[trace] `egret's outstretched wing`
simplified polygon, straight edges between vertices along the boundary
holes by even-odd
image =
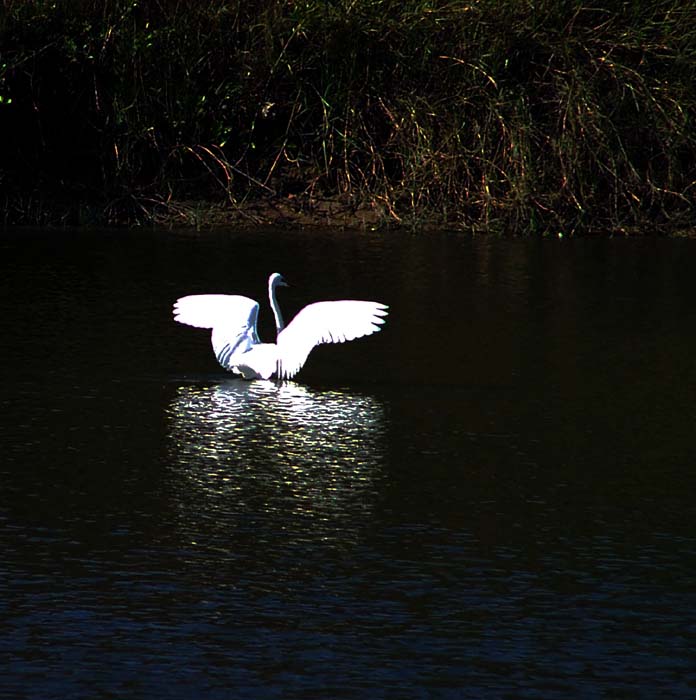
[[[174,318],[177,322],[201,328],[212,328],[222,323],[232,323],[240,326],[249,325],[249,320],[255,306],[257,314],[259,306],[257,302],[247,297],[238,295],[205,294],[203,295],[192,295],[179,298],[174,305]]]
[[[256,326],[259,308],[259,304],[250,298],[237,295],[209,294],[211,295],[193,295],[179,298],[174,305],[174,319],[178,322],[196,327],[212,329],[211,341],[218,362],[225,368],[230,368],[234,363],[233,356],[245,352],[259,342]]]
[[[380,303],[367,301],[339,300],[313,303],[302,309],[292,321],[278,336],[278,362],[277,375],[279,379],[291,378],[301,369],[312,349],[319,344],[328,343],[340,343],[371,334],[379,330],[384,322],[388,307]]]

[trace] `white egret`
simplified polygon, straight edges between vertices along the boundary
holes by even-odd
[[[346,300],[317,302],[304,307],[286,328],[275,295],[277,286],[287,286],[280,273],[273,273],[268,280],[269,302],[275,318],[277,335],[276,343],[261,343],[257,334],[258,302],[245,296],[213,294],[184,296],[174,303],[174,318],[177,322],[201,328],[212,329],[211,340],[216,358],[223,367],[247,379],[268,379],[274,375],[280,379],[291,379],[303,367],[311,350],[319,344],[345,342],[379,331],[388,312],[385,304],[368,301]]]

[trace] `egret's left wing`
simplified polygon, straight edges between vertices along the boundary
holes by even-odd
[[[206,294],[208,295],[191,295],[178,299],[174,305],[174,319],[178,322],[196,327],[212,329],[211,340],[214,352],[218,361],[223,367],[230,369],[234,364],[233,357],[245,352],[259,342],[257,331],[257,321],[259,306],[257,302],[244,296],[236,295]]]
[[[278,361],[277,375],[279,379],[291,378],[302,368],[311,350],[319,344],[345,342],[379,331],[384,322],[388,307],[381,303],[366,301],[340,300],[313,303],[302,309],[292,321],[277,337]]]

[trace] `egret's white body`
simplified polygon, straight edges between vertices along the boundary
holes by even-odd
[[[277,336],[276,343],[260,343],[257,331],[259,303],[245,296],[216,294],[184,296],[174,303],[174,319],[178,322],[200,328],[212,329],[211,339],[216,358],[224,368],[241,375],[245,379],[268,379],[274,375],[281,379],[292,378],[303,366],[311,350],[319,344],[344,342],[368,335],[380,330],[388,311],[386,305],[377,302],[348,300],[318,302],[308,305],[299,312],[286,328],[275,296],[276,287],[286,285],[280,273],[273,273],[268,280],[269,301],[275,317]]]

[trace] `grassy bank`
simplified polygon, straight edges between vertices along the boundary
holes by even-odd
[[[379,0],[265,0],[75,1],[6,0],[0,18],[0,191],[5,223],[95,223],[149,221],[203,224],[210,220],[263,220],[280,211],[279,219],[361,221],[368,224],[426,222],[529,233],[545,232],[665,230],[696,225],[696,1],[566,2]]]

